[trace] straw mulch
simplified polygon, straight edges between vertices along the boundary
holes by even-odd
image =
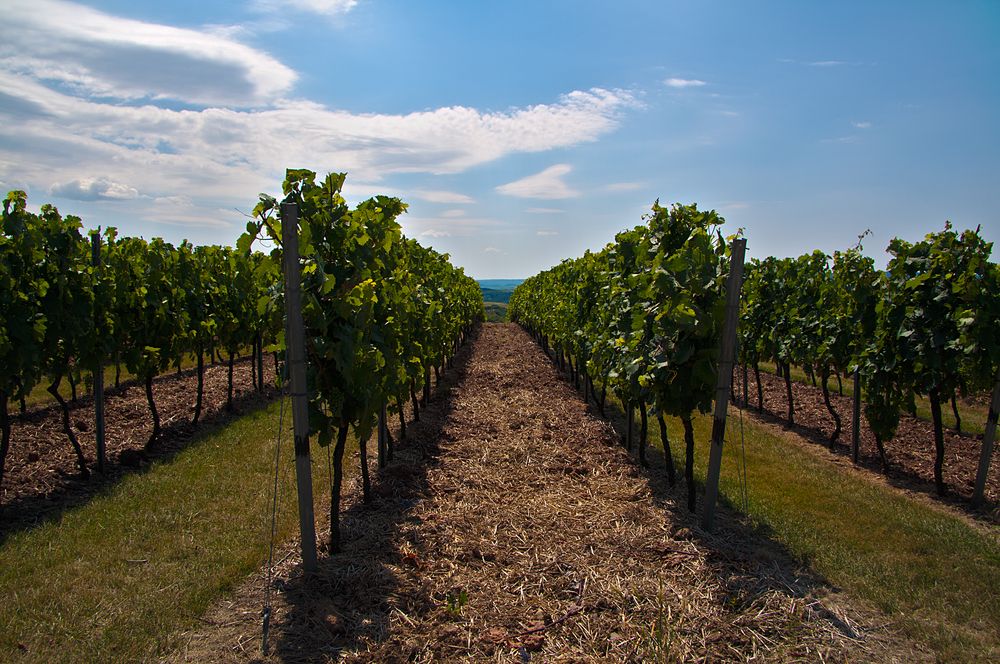
[[[463,353],[393,462],[375,484],[376,501],[368,507],[359,502],[353,486],[344,518],[346,551],[321,562],[319,574],[307,580],[301,574],[294,545],[286,545],[279,568],[267,658],[260,651],[261,576],[253,578],[230,599],[214,607],[171,657],[171,661],[518,662],[789,661],[913,661],[927,658],[891,632],[883,616],[850,603],[793,566],[775,545],[756,538],[723,513],[717,535],[703,534],[682,506],[684,493],[664,491],[629,459],[612,427],[592,414],[527,335],[513,325],[487,325]]]

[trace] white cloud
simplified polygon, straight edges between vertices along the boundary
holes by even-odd
[[[612,183],[605,185],[604,189],[610,192],[632,191],[637,190],[643,187],[645,183],[637,182],[622,182],[618,183]]]
[[[861,129],[868,129],[872,127],[872,123],[869,121],[856,121],[851,123],[854,128]]]
[[[556,236],[560,234],[556,231],[544,230],[539,230],[535,232],[537,236]]]
[[[846,61],[834,60],[825,60],[821,61],[815,61],[807,63],[809,66],[820,67],[831,67],[840,66],[848,64]]]
[[[54,184],[71,182],[96,173],[114,182],[122,182],[152,197],[186,194],[199,205],[252,207],[257,191],[274,191],[287,167],[308,167],[317,171],[348,171],[350,183],[359,182],[371,193],[388,193],[382,179],[397,173],[454,174],[515,153],[537,152],[592,141],[616,127],[618,113],[632,104],[630,94],[604,91],[573,92],[552,103],[488,113],[465,107],[449,107],[401,115],[349,113],[302,100],[253,111],[213,106],[202,110],[177,110],[149,105],[136,106],[78,97],[21,73],[14,73],[0,66],[0,180],[24,182],[28,189],[48,191]],[[452,205],[473,203],[469,196],[455,192],[425,191],[396,193],[406,199],[414,195]],[[145,218],[137,205],[135,219]]]
[[[56,184],[50,187],[49,193],[54,196],[76,200],[89,201],[104,199],[117,200],[130,200],[138,198],[139,192],[135,188],[123,183],[113,181],[105,177],[98,178],[84,178]]]
[[[56,191],[93,200],[117,199],[116,209],[128,210],[133,220],[161,221],[164,217],[151,201],[183,196],[191,205],[183,217],[216,226],[220,207],[233,223],[240,221],[231,208],[251,208],[259,191],[275,191],[287,167],[307,167],[319,172],[348,171],[348,192],[385,193],[454,205],[474,203],[466,194],[444,191],[393,191],[384,181],[395,174],[455,174],[514,154],[537,153],[591,142],[616,129],[624,111],[641,106],[628,91],[596,89],[572,91],[549,102],[494,111],[462,106],[433,108],[410,113],[353,113],[304,99],[288,99],[298,74],[264,51],[236,41],[248,33],[222,27],[201,30],[173,27],[119,17],[63,0],[9,0],[4,5],[5,36],[0,43],[0,181],[33,191]],[[313,8],[348,11],[351,4],[330,2]],[[562,184],[556,192],[571,192]]]
[[[198,206],[188,196],[181,196],[154,197],[152,204],[145,208],[145,217],[156,224],[189,228],[205,228],[226,229],[245,224],[245,220],[241,219],[236,211],[232,210],[204,208]]]
[[[464,194],[449,191],[433,190],[415,190],[408,193],[411,197],[433,203],[452,204],[470,204],[476,202],[472,198]]]
[[[440,213],[441,218],[455,218],[464,217],[466,214],[466,210],[457,208],[453,209],[446,210]]]
[[[505,226],[504,222],[496,219],[486,218],[465,218],[452,219],[437,217],[416,217],[405,215],[399,219],[405,234],[410,237],[480,237],[485,232],[490,232]]]
[[[526,213],[537,214],[560,214],[565,212],[565,210],[560,208],[540,207],[531,207],[526,209]]]
[[[357,5],[357,0],[255,0],[254,5],[258,10],[265,11],[269,13],[278,13],[287,8],[327,16],[336,16],[345,14]]]
[[[496,187],[497,191],[506,195],[524,198],[549,199],[564,199],[578,196],[579,192],[569,187],[561,178],[573,170],[569,164],[556,164],[536,174]]]
[[[490,246],[491,247],[485,247],[483,250],[484,253],[498,254],[503,253],[499,248],[494,247]]]
[[[672,77],[665,80],[664,82],[668,87],[677,88],[701,87],[707,85],[705,81],[697,79],[688,79]]]
[[[0,46],[0,69],[59,84],[80,95],[124,100],[147,99],[153,100],[170,99],[198,105],[224,104],[251,106],[269,102],[290,90],[298,75],[269,55],[221,34],[156,24],[113,16],[91,8],[60,0],[5,0],[4,39]]]
[[[200,214],[165,213],[151,215],[150,219],[156,223],[171,226],[175,226],[191,228],[223,228],[228,229],[234,227],[235,224],[220,217],[213,216],[209,214]]]

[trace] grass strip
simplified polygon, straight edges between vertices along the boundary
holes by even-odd
[[[914,498],[862,473],[839,467],[792,434],[777,431],[744,418],[745,452],[749,494],[749,517],[760,532],[784,545],[790,553],[831,583],[878,606],[912,638],[931,647],[940,661],[1000,661],[1000,536],[993,526],[976,527],[946,509]],[[729,430],[724,450],[720,494],[733,510],[741,510],[739,470],[743,459],[738,424],[739,411],[731,408]],[[705,477],[712,424],[710,415],[696,418],[696,477]],[[668,428],[679,469],[683,467],[683,432],[680,422],[669,417]],[[650,443],[660,447],[659,434],[650,426]]]
[[[25,405],[27,409],[32,410],[39,407],[44,407],[56,403],[55,398],[49,393],[47,389],[51,381],[43,377],[25,397]],[[93,372],[85,369],[81,373],[81,380],[77,387],[78,397],[85,397],[93,395]],[[115,383],[115,376],[116,366],[112,361],[104,365],[103,369],[105,390],[111,390]],[[181,369],[185,371],[197,367],[197,356],[193,354],[185,354],[181,361]],[[65,400],[69,401],[72,396],[72,389],[67,378],[63,377],[58,391]],[[136,380],[136,376],[127,370],[124,364],[120,364],[120,382],[124,383],[128,381]],[[206,354],[205,361],[205,369],[215,366],[225,366],[226,362],[214,364]],[[176,372],[175,367],[157,376],[166,376]],[[240,354],[240,358],[246,357],[249,353],[249,349],[244,349]],[[9,408],[17,409],[18,403],[12,400]]]
[[[80,508],[66,512],[61,519],[9,537],[0,551],[0,661],[58,662],[146,660],[177,645],[177,632],[193,624],[213,601],[236,586],[266,561],[279,405],[278,401],[214,430],[208,430],[177,456],[129,477]],[[285,408],[277,537],[282,541],[298,533],[290,407]],[[323,510],[329,494],[325,450],[313,444],[313,475],[317,510]]]
[[[962,432],[969,434],[984,434],[988,413],[988,404],[980,404],[968,403],[959,397],[957,404],[962,423]],[[932,419],[929,398],[918,394],[913,396],[916,408],[915,416],[930,423]],[[950,402],[942,402],[942,426],[954,430],[956,423]],[[791,366],[790,374],[793,381],[812,386],[812,382],[804,370],[797,366]],[[847,397],[853,397],[853,376],[842,376],[843,395]],[[838,394],[838,384],[835,376],[831,376],[826,383],[831,394]],[[775,369],[771,363],[760,363],[760,372],[776,375]],[[754,380],[751,369],[749,379],[752,405],[756,403]],[[738,371],[738,380],[742,380],[742,365]],[[817,374],[817,389],[819,389],[819,378]],[[862,395],[864,390],[862,385]]]
[[[758,533],[782,545],[789,553],[829,583],[876,606],[909,637],[930,647],[941,662],[1000,661],[1000,528],[987,524],[974,524],[944,507],[909,495],[865,471],[841,467],[821,447],[810,444],[796,434],[757,422],[746,414],[742,420],[743,442],[741,446],[739,409],[730,404],[720,481],[720,501],[735,512],[745,513]],[[696,447],[694,463],[700,513],[703,508],[704,490],[713,421],[711,414],[694,417]],[[683,428],[679,419],[667,417],[667,426],[679,482],[676,492],[680,503],[684,462]],[[647,473],[662,473],[662,443],[656,426],[649,426],[650,457],[659,461]],[[618,431],[624,431],[625,414],[620,401],[608,394],[608,412]],[[741,475],[745,462],[750,509],[743,510]]]

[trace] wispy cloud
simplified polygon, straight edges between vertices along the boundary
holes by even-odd
[[[565,209],[546,207],[531,207],[526,209],[526,212],[532,214],[560,214],[565,213]]]
[[[789,58],[778,58],[777,62],[785,64],[793,64],[801,66],[824,68],[831,68],[845,66],[857,66],[870,65],[875,64],[870,62],[841,60],[837,59],[817,60],[801,60]]]
[[[820,142],[825,143],[831,143],[848,144],[857,143],[859,139],[857,136],[840,136],[842,137],[826,138],[821,140]]]
[[[632,191],[640,189],[644,186],[644,183],[638,182],[621,182],[617,183],[611,183],[604,186],[605,191],[614,192]]]
[[[699,79],[689,79],[673,77],[665,79],[664,84],[670,87],[684,89],[682,88],[701,87],[707,85],[707,82]]]
[[[412,197],[429,202],[447,204],[470,204],[476,202],[470,196],[456,192],[437,190],[416,190],[409,193]]]
[[[564,199],[578,196],[579,192],[569,187],[562,178],[573,170],[569,164],[556,164],[536,174],[496,187],[497,191],[506,195],[524,198],[547,199]]]
[[[461,105],[407,113],[354,113],[304,99],[290,99],[299,74],[259,47],[241,43],[240,31],[179,28],[120,17],[64,0],[8,0],[4,6],[5,36],[0,45],[0,180],[30,190],[101,201],[112,200],[134,220],[154,219],[147,209],[150,199],[184,195],[193,203],[190,217],[215,218],[221,206],[234,224],[257,192],[273,190],[289,164],[349,172],[348,189],[384,190],[382,183],[394,174],[454,174],[515,154],[538,153],[594,141],[615,130],[626,110],[641,106],[632,93],[621,90],[575,90],[547,102],[491,111]],[[468,205],[473,198],[458,192],[407,192],[396,194],[451,205]],[[352,4],[331,2],[314,5],[315,10],[348,11]],[[554,190],[559,196],[572,192],[563,184]]]
[[[491,113],[464,107],[451,107],[400,115],[351,113],[304,101],[255,110],[216,107],[184,111],[147,104],[137,106],[73,95],[25,72],[13,72],[0,61],[0,86],[6,98],[0,109],[0,180],[23,182],[25,188],[46,191],[55,185],[101,176],[152,196],[188,195],[200,205],[246,206],[255,192],[272,190],[289,164],[311,165],[318,170],[345,170],[352,175],[348,183],[361,182],[373,192],[386,177],[396,173],[452,174],[516,153],[539,152],[595,140],[617,126],[617,114],[630,104],[631,96],[602,91],[572,92],[555,103]],[[460,192],[408,191],[405,196],[451,205],[475,202]],[[557,196],[567,195],[568,189],[563,184],[552,190]],[[145,218],[137,202],[134,219]],[[211,73],[203,83],[210,88],[215,79]]]
[[[854,128],[861,129],[868,129],[872,127],[872,123],[869,121],[855,121],[851,123]]]
[[[433,237],[437,238],[450,237],[473,237],[480,236],[485,232],[496,230],[505,226],[504,222],[490,218],[468,218],[416,217],[405,215],[399,219],[405,234],[411,237]]]
[[[91,8],[60,0],[5,0],[4,39],[0,48],[0,69],[60,85],[81,96],[127,100],[176,100],[191,104],[251,106],[270,102],[289,91],[298,77],[295,72],[269,55],[221,34],[156,24],[113,16]]]
[[[466,210],[458,208],[446,210],[440,213],[441,218],[460,218],[466,216]]]
[[[283,10],[291,9],[330,17],[346,14],[358,4],[357,0],[254,0],[252,4],[257,10],[272,13],[279,13]]]
[[[544,237],[549,236],[557,236],[560,234],[556,231],[546,230],[537,230],[535,235]]]

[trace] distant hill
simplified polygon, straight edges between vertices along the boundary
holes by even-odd
[[[482,279],[477,281],[481,287],[486,288],[500,290],[512,290],[525,280],[521,279]]]
[[[484,302],[489,302],[508,303],[511,295],[515,287],[521,283],[523,279],[483,279],[485,280],[477,280],[482,290]]]

